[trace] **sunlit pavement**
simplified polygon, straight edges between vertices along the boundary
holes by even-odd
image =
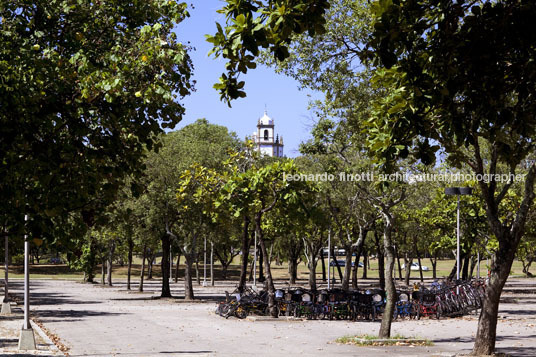
[[[179,299],[158,299],[160,284],[158,280],[146,282],[144,293],[126,292],[124,282],[115,283],[115,287],[105,287],[71,281],[47,280],[33,280],[31,291],[32,314],[40,319],[50,331],[58,335],[62,343],[69,347],[71,356],[116,356],[193,355],[284,355],[288,354],[313,355],[398,355],[449,356],[470,351],[477,325],[477,315],[457,319],[397,321],[393,323],[393,333],[430,339],[434,342],[434,346],[359,347],[334,343],[336,338],[348,335],[376,334],[380,323],[335,321],[258,321],[238,320],[234,318],[225,319],[214,314],[216,300],[223,296],[225,290],[232,291],[233,283],[218,283],[216,287],[204,287],[195,285],[196,295],[206,303],[186,303]],[[500,304],[497,350],[516,356],[533,356],[536,349],[536,280],[521,279],[507,283],[504,302]],[[172,293],[179,297],[183,295],[182,282],[172,284]],[[19,281],[14,288],[15,293],[21,293]]]

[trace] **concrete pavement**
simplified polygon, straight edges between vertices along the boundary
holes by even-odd
[[[127,293],[122,282],[110,288],[70,281],[48,280],[33,280],[32,285],[32,313],[40,319],[48,329],[59,336],[63,344],[69,347],[71,356],[155,356],[159,355],[174,356],[250,355],[254,353],[258,355],[374,355],[378,356],[395,355],[449,356],[470,351],[477,324],[477,316],[460,319],[405,321],[393,322],[393,333],[431,339],[436,345],[429,347],[359,347],[334,343],[336,338],[347,335],[376,334],[379,328],[379,322],[313,321],[252,321],[230,318],[226,320],[214,314],[215,302],[199,303],[184,303],[176,299],[153,299],[158,295],[159,281],[149,282],[146,286],[147,293]],[[530,289],[528,294],[519,294],[508,303],[501,304],[501,318],[498,325],[498,350],[517,356],[533,356],[536,349],[536,296]],[[196,294],[209,301],[222,293],[225,289],[232,290],[232,286],[196,287]],[[173,293],[180,297],[182,284],[173,284]]]

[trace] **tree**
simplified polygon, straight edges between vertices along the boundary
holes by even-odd
[[[289,285],[290,284],[295,286],[298,274],[298,264],[302,261],[303,257],[304,244],[301,235],[303,231],[302,227],[303,221],[302,211],[297,206],[297,209],[292,209],[289,207],[280,207],[280,209],[277,208],[270,213],[266,217],[265,231],[268,235],[273,237],[272,248],[274,248],[279,256],[288,262]]]
[[[266,277],[265,283],[269,298],[268,305],[272,315],[276,316],[275,295],[275,290],[270,267],[270,258],[266,244],[267,238],[266,217],[271,211],[281,209],[285,210],[299,199],[300,195],[308,190],[305,182],[301,181],[285,180],[287,176],[297,174],[297,169],[292,160],[283,160],[273,162],[261,167],[253,165],[243,172],[237,170],[230,178],[223,187],[220,202],[224,201],[230,204],[229,208],[235,217],[252,217],[263,260]],[[249,248],[249,238],[246,233],[247,226],[245,226],[242,254],[246,255]],[[243,257],[241,280],[245,278],[245,266],[247,262],[247,257]],[[289,211],[284,211],[287,216]]]
[[[214,246],[214,254],[220,262],[222,269],[222,279],[227,280],[228,268],[233,261],[240,253],[240,238],[241,230],[240,232],[241,223],[235,219],[230,219],[226,222],[222,222],[223,224],[217,226],[217,228],[212,228],[212,242]]]
[[[242,227],[241,242],[241,265],[239,283],[238,287],[239,291],[243,291],[246,286],[247,269],[249,257],[249,251],[252,241],[250,238],[250,227],[252,219],[252,214],[251,209],[254,197],[253,193],[249,188],[249,182],[246,172],[253,169],[254,165],[258,159],[258,153],[253,150],[253,142],[247,141],[243,150],[232,152],[226,164],[229,176],[222,188],[220,196],[215,203],[215,207],[222,207],[222,209],[229,212],[231,216],[241,220]]]
[[[536,163],[533,159],[535,130],[534,69],[536,32],[531,31],[536,5],[530,1],[506,0],[479,4],[472,1],[453,1],[405,2],[382,0],[374,3],[374,34],[365,52],[360,46],[362,42],[340,41],[350,56],[361,56],[374,59],[370,65],[375,70],[373,80],[377,97],[365,127],[369,134],[367,146],[372,155],[385,170],[393,170],[398,158],[412,155],[425,164],[433,163],[440,148],[448,154],[449,162],[456,165],[467,164],[476,175],[513,174],[523,166],[527,171],[518,206],[513,216],[500,214],[505,207],[501,204],[514,180],[500,185],[495,179],[477,181],[485,204],[488,227],[499,243],[492,263],[490,283],[487,288],[473,352],[477,354],[491,354],[495,348],[496,320],[501,291],[508,276],[534,197],[534,182],[536,174]],[[239,65],[243,65],[242,72],[253,62],[258,43],[253,36],[253,56],[246,58],[246,35],[254,34],[255,30],[269,28],[268,16],[277,10],[253,6],[253,1],[229,2],[225,10],[229,25],[212,38],[216,51],[229,60],[230,76],[223,78],[223,82],[240,89],[244,83],[231,83]],[[304,12],[281,11],[278,17],[290,22],[303,16]],[[275,39],[267,38],[267,46],[291,39],[292,30]],[[251,12],[265,11],[266,17],[262,17],[253,25]],[[312,20],[323,26],[322,14]],[[225,84],[219,88],[233,95]],[[499,169],[502,161],[508,170]],[[288,56],[283,51],[278,60]]]
[[[193,205],[180,204],[177,198],[177,191],[182,185],[190,193],[195,193],[199,187],[194,186],[201,182],[195,180],[185,181],[191,174],[190,168],[196,165],[215,170],[223,169],[229,150],[240,148],[240,143],[234,133],[229,133],[226,127],[210,124],[206,119],[201,119],[192,124],[187,126],[178,131],[169,133],[161,137],[161,149],[157,152],[150,152],[146,161],[147,168],[145,172],[144,182],[147,188],[144,195],[149,205],[149,212],[152,216],[152,222],[161,241],[163,258],[162,268],[163,276],[162,296],[170,296],[169,282],[170,272],[168,259],[171,246],[170,238],[179,241],[186,260],[186,272],[188,276],[185,280],[187,297],[193,300],[193,290],[191,284],[191,267],[197,251],[197,244],[201,234],[206,234],[206,223],[202,221],[209,218],[203,215],[204,206],[200,204],[194,205],[193,195],[186,197]]]
[[[326,202],[326,198],[322,191],[321,183],[312,181],[306,183],[306,190],[302,191],[293,206],[287,207],[287,211],[291,213],[293,224],[294,238],[302,241],[300,245],[303,250],[309,272],[308,282],[311,290],[317,290],[316,271],[318,260],[326,243],[330,222],[330,217],[329,208]],[[316,166],[313,160],[308,156],[303,156],[294,160],[299,171],[305,174],[314,172]],[[298,242],[294,241],[293,244],[298,246]]]
[[[390,337],[392,320],[396,301],[396,290],[393,276],[394,260],[395,254],[392,239],[392,235],[395,222],[395,214],[392,209],[405,199],[406,194],[404,188],[395,186],[388,189],[380,189],[376,191],[372,191],[366,192],[366,199],[378,210],[382,217],[383,223],[383,242],[386,261],[384,272],[387,300],[382,319],[379,334],[379,338],[386,338]]]
[[[502,185],[495,179],[477,181],[485,206],[489,228],[500,245],[492,260],[491,275],[479,321],[473,354],[492,354],[495,347],[497,316],[499,299],[525,228],[525,224],[534,198],[534,182],[536,174],[536,161],[526,161],[534,151],[535,119],[536,103],[533,98],[536,87],[533,77],[536,35],[528,29],[532,27],[536,6],[532,1],[504,1],[479,3],[467,1],[452,2],[404,3],[381,1],[376,4],[376,22],[374,36],[370,43],[372,58],[383,68],[378,70],[378,81],[394,89],[389,99],[379,104],[373,125],[382,136],[371,136],[371,142],[377,143],[375,152],[387,166],[392,157],[408,154],[409,148],[415,148],[415,155],[426,163],[433,162],[439,146],[430,144],[431,140],[439,144],[449,155],[450,161],[455,164],[465,163],[478,175],[515,174],[521,165],[527,168],[523,192],[514,216],[501,215],[502,203],[514,180]],[[499,163],[504,163],[508,170],[500,170]],[[459,148],[471,148],[469,155]]]
[[[517,259],[521,261],[523,267],[522,270],[524,274],[528,277],[532,277],[534,276],[529,270],[533,262],[536,261],[536,214],[535,210],[531,210],[530,216],[527,222],[526,232],[521,241],[519,245],[518,250],[516,255]]]
[[[24,214],[29,214],[32,235],[54,230],[52,219],[75,211],[82,212],[85,223],[91,226],[98,202],[105,206],[112,201],[126,173],[140,174],[140,162],[147,147],[152,148],[155,135],[162,131],[161,126],[172,127],[181,119],[185,108],[175,99],[189,94],[191,87],[191,63],[185,46],[178,42],[173,28],[187,16],[186,5],[173,2],[150,1],[133,6],[132,2],[86,2],[65,0],[53,2],[0,1],[0,41],[2,45],[0,52],[0,106],[1,136],[0,147],[1,175],[0,194],[3,198],[0,213],[12,225],[22,226]]]
[[[255,57],[259,55],[260,48],[266,48],[277,60],[282,60],[288,57],[288,46],[293,36],[305,32],[311,35],[324,32],[324,15],[329,5],[329,0],[284,0],[275,4],[270,1],[263,1],[249,0],[245,1],[227,0],[225,7],[218,11],[226,16],[227,26],[223,27],[217,22],[217,32],[214,36],[207,35],[207,41],[214,45],[212,52],[217,56],[221,56],[228,61],[226,68],[227,73],[222,74],[219,82],[213,86],[221,93],[221,99],[230,104],[231,100],[247,96],[243,90],[245,82],[238,80],[240,75],[247,73],[248,69],[256,68]]]

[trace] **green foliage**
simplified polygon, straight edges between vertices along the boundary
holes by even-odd
[[[243,90],[245,82],[238,80],[239,75],[247,73],[248,69],[256,68],[255,57],[259,55],[259,49],[266,48],[278,61],[282,61],[289,56],[288,46],[293,36],[305,32],[311,35],[324,33],[324,14],[330,3],[326,0],[288,0],[278,1],[226,0],[226,4],[219,12],[225,15],[227,25],[223,28],[218,22],[216,35],[206,35],[208,41],[214,46],[211,52],[216,56],[220,56],[227,60],[226,69],[227,73],[222,74],[219,82],[213,86],[220,92],[221,99],[226,101],[229,105],[231,100],[247,96]]]
[[[147,149],[153,147],[155,134],[162,132],[161,126],[174,127],[181,118],[185,109],[176,99],[190,93],[192,88],[190,60],[185,46],[178,42],[173,29],[188,15],[185,4],[172,1],[94,1],[63,0],[43,2],[0,1],[0,127],[2,139],[0,143],[0,195],[2,199],[0,215],[19,228],[24,213],[29,213],[31,231],[38,233],[53,229],[55,217],[66,216],[72,211],[81,210],[86,224],[94,224],[95,214],[112,201],[127,173],[141,174],[140,162]]]
[[[191,234],[194,230],[198,231],[205,224],[210,223],[211,217],[202,215],[207,208],[202,202],[196,203],[197,198],[203,200],[204,196],[197,193],[203,178],[207,178],[218,169],[223,169],[230,150],[236,150],[241,145],[234,133],[228,133],[227,128],[209,123],[204,118],[177,131],[163,135],[160,139],[161,148],[157,151],[150,152],[146,161],[146,169],[142,184],[145,188],[145,192],[137,201],[144,207],[144,211],[139,214],[144,226],[143,230],[151,230],[150,236],[159,238],[169,230],[175,232],[184,244],[190,244]],[[183,197],[187,200],[179,203],[176,193],[181,191],[189,193]],[[211,186],[203,186],[208,190]]]
[[[371,124],[379,134],[371,138],[371,149],[386,165],[402,153],[396,148],[415,147],[416,157],[427,163],[435,161],[434,153],[440,148],[431,144],[430,139],[441,144],[454,164],[469,161],[462,148],[475,145],[481,137],[494,144],[499,160],[513,167],[519,164],[533,148],[536,123],[534,116],[536,108],[532,95],[536,89],[536,83],[533,79],[536,68],[534,64],[536,37],[531,29],[536,10],[536,5],[530,1],[499,1],[480,4],[471,1],[445,2],[438,1],[422,2],[403,2],[377,1],[374,6],[375,26],[367,55],[375,64],[382,67],[375,73],[375,80],[380,86],[391,90],[390,99],[377,102]]]

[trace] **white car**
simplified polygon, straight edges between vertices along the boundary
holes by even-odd
[[[419,271],[419,264],[415,262],[413,262],[412,264],[411,262],[410,270],[415,271]],[[429,268],[426,266],[420,266],[422,267],[422,271],[429,271]],[[405,264],[403,264],[402,267],[402,269],[405,269]]]

